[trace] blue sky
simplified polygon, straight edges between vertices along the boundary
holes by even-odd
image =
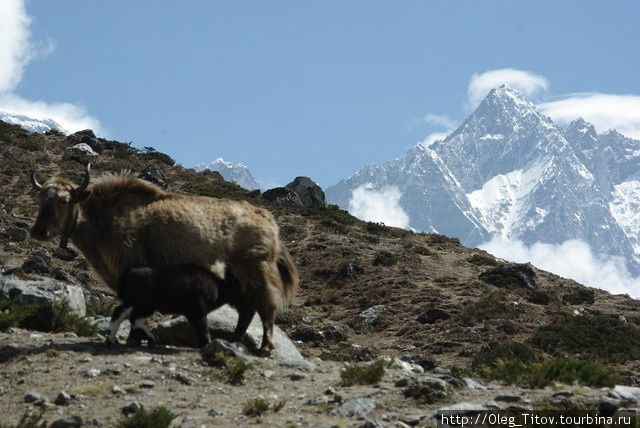
[[[94,124],[104,136],[167,152],[185,167],[223,157],[229,161],[246,163],[262,185],[285,184],[298,175],[308,175],[326,187],[353,173],[362,166],[394,158],[434,132],[444,132],[468,115],[480,83],[514,83],[540,103],[547,102],[549,114],[561,121],[579,113],[592,117],[600,128],[615,126],[634,136],[640,134],[640,107],[639,2],[561,1],[462,1],[137,1],[37,0],[19,0],[4,0],[0,8],[0,30],[10,36],[0,43],[0,108],[29,111],[39,99],[38,111],[68,122],[70,128]],[[483,72],[510,69],[496,75]]]

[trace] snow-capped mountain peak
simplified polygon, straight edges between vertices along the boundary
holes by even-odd
[[[198,164],[193,168],[197,171],[202,171],[206,169],[219,172],[225,180],[233,182],[249,190],[260,189],[260,186],[251,173],[247,166],[241,163],[236,164],[226,161],[221,157],[216,159],[207,165],[203,164]]]
[[[38,119],[15,113],[0,111],[0,120],[1,120],[7,123],[18,125],[27,131],[43,133],[51,130],[56,129],[64,133],[68,133],[64,128],[52,119]]]
[[[596,253],[622,256],[631,263],[632,272],[640,272],[640,228],[636,227],[640,190],[640,141],[628,138],[615,131],[598,134],[593,126],[582,119],[575,120],[565,130],[537,110],[536,106],[522,93],[505,85],[492,90],[469,117],[447,137],[430,145],[418,145],[402,156],[379,166],[369,166],[326,190],[327,200],[347,209],[354,189],[369,182],[374,190],[395,185],[402,193],[400,204],[410,218],[410,228],[426,231],[435,231],[460,238],[467,246],[477,246],[493,237],[523,240],[528,245],[538,242],[561,243],[572,238],[586,241]]]

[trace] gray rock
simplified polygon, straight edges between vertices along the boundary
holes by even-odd
[[[575,394],[572,391],[568,390],[561,390],[552,394],[553,399],[554,398],[563,397],[571,397]]]
[[[325,195],[324,192],[320,186],[308,177],[296,177],[293,181],[285,186],[285,187],[294,191],[299,197],[304,206],[315,207],[322,207],[326,205]]]
[[[340,406],[329,413],[330,416],[339,418],[350,417],[365,417],[376,408],[376,401],[369,397],[360,397],[348,400],[347,400]]]
[[[415,415],[413,416],[407,416],[402,418],[401,421],[406,424],[410,426],[415,426],[419,424],[423,418],[424,417]]]
[[[464,377],[462,380],[467,388],[481,390],[485,390],[489,388],[483,383],[474,379],[468,377]]]
[[[140,404],[136,402],[133,402],[129,404],[128,405],[121,408],[121,412],[126,416],[133,414],[139,411],[141,408]]]
[[[617,385],[613,388],[613,392],[623,399],[637,401],[640,397],[640,387],[634,387],[621,385]]]
[[[61,260],[68,261],[72,260],[77,257],[78,253],[74,250],[68,247],[64,248],[62,247],[58,247],[53,251],[53,256]]]
[[[141,172],[138,177],[142,179],[157,185],[165,189],[168,187],[168,179],[166,175],[162,169],[157,165],[150,165]]]
[[[197,346],[197,336],[195,330],[188,322],[185,317],[181,316],[158,325],[153,331],[158,343],[181,346]],[[274,330],[273,339],[275,348],[271,355],[273,359],[294,364],[308,365],[293,343],[281,329],[276,326]],[[208,325],[214,335],[222,333],[228,334],[234,330],[236,325],[238,316],[236,311],[228,306],[224,306],[208,315]],[[247,337],[256,344],[260,344],[262,339],[262,324],[257,314],[253,319],[247,331]]]
[[[89,369],[84,372],[84,376],[88,378],[94,378],[98,377],[101,373],[102,372],[98,369],[93,368]]]
[[[286,187],[278,187],[267,190],[262,193],[261,197],[266,200],[279,203],[291,204],[292,205],[303,206],[303,203],[298,194],[294,191]]]
[[[376,321],[385,308],[385,305],[377,305],[367,309],[360,313],[360,317],[364,320],[363,321],[364,326],[368,329],[374,329]]]
[[[420,402],[431,404],[446,398],[449,392],[449,386],[447,382],[438,378],[430,376],[418,376],[408,380],[408,384],[403,392],[404,396],[413,398]]]
[[[494,397],[495,401],[503,402],[512,403],[520,402],[523,399],[519,396],[515,395],[501,395]]]
[[[44,402],[44,397],[40,394],[36,392],[30,391],[26,393],[24,397],[24,401],[25,403],[29,403]]]
[[[305,379],[307,377],[305,374],[301,373],[293,373],[289,375],[289,379],[293,381],[296,381]]]
[[[45,253],[41,251],[36,251],[23,262],[21,269],[26,273],[45,274],[45,275],[49,273],[51,269],[51,260],[49,256]]]
[[[98,329],[99,333],[106,336],[109,332],[110,317],[98,316],[90,320],[91,323],[95,325]],[[117,336],[125,338],[129,336],[131,328],[130,321],[126,320],[120,324],[117,334]]]
[[[154,388],[156,384],[154,381],[147,379],[143,380],[139,383],[139,385],[140,387],[146,389]]]
[[[65,270],[64,268],[60,267],[56,267],[51,271],[51,275],[56,279],[67,282],[73,284],[79,284],[79,281]],[[86,299],[85,302],[86,304]]]
[[[89,129],[85,130],[79,131],[73,134],[68,137],[68,141],[72,144],[84,143],[90,147],[96,152],[101,152],[102,148],[102,144],[96,137],[92,130]]]
[[[73,312],[80,316],[86,316],[86,305],[83,292],[81,287],[75,285],[67,284],[57,280],[45,277],[38,277],[31,279],[21,279],[13,275],[0,277],[0,298],[7,299],[13,299],[20,304],[41,303],[49,303],[66,300]]]
[[[70,147],[67,147],[64,151],[63,157],[66,159],[70,159],[75,160],[82,163],[95,159],[98,155],[88,144],[84,143],[80,143]]]
[[[361,425],[361,428],[384,428],[384,425],[376,420],[375,420],[370,419],[366,420],[364,424]]]
[[[54,404],[64,406],[69,405],[69,404],[71,400],[71,396],[66,393],[65,391],[61,391],[56,398],[54,402]]]
[[[74,415],[76,416],[70,416],[63,418],[57,420],[52,423],[49,428],[71,428],[80,427],[84,425],[85,423],[84,419],[80,416]]]

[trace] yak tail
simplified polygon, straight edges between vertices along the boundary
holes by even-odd
[[[280,242],[280,251],[277,260],[277,267],[282,283],[282,302],[283,306],[287,306],[293,296],[298,289],[299,281],[299,276],[298,271],[289,252],[282,242]]]

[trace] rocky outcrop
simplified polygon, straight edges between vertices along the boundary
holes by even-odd
[[[52,303],[56,301],[67,301],[71,310],[79,316],[86,316],[86,305],[83,291],[81,287],[65,283],[51,278],[43,277],[35,277],[32,279],[21,279],[14,275],[0,277],[0,299],[12,299],[17,302],[22,304],[41,303]]]
[[[303,205],[302,201],[297,193],[291,189],[284,187],[276,187],[266,191],[261,195],[263,199],[274,202],[294,205],[301,206]]]
[[[325,195],[324,192],[320,186],[308,177],[301,176],[295,178],[292,182],[286,185],[285,187],[294,191],[299,196],[301,201],[304,206],[313,207],[322,207],[326,205]]]

